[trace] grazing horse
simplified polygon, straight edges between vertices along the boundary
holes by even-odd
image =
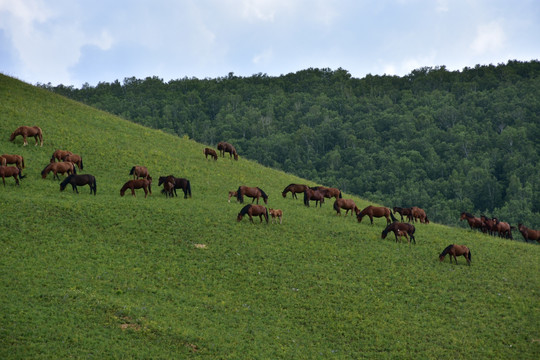
[[[421,208],[415,206],[410,209],[411,210],[411,214],[414,219],[415,222],[418,218],[418,220],[420,223],[429,224],[429,221],[425,212],[426,211]]]
[[[177,196],[176,189],[182,189],[184,193],[184,198],[187,199],[187,198],[192,196],[191,192],[190,181],[184,178],[177,178],[172,175],[168,175],[170,176],[163,176],[159,177],[158,182],[158,186],[166,182],[171,182],[174,184],[173,191],[175,196]]]
[[[31,127],[27,126],[21,126],[15,130],[11,135],[10,137],[10,141],[14,141],[15,138],[20,135],[23,137],[23,146],[24,146],[28,145],[27,138],[28,137],[32,137],[32,135],[35,139],[35,146],[39,145],[38,144],[38,138],[41,144],[41,148],[43,146],[43,142],[42,129],[39,127],[35,126]]]
[[[148,169],[144,166],[133,166],[130,171],[129,175],[133,175],[133,179],[135,179],[142,178],[147,179],[150,177],[148,171]]]
[[[83,174],[79,175],[75,174],[71,174],[65,179],[64,179],[60,185],[60,191],[64,191],[67,184],[71,184],[74,191],[78,194],[77,186],[89,185],[90,189],[90,194],[94,193],[96,195],[97,188],[96,184],[96,180],[94,176],[89,174]]]
[[[46,178],[48,173],[52,171],[54,175],[53,174],[53,179],[55,178],[59,180],[60,180],[58,173],[59,173],[63,175],[67,173],[68,175],[72,174],[76,174],[76,172],[74,164],[70,162],[63,162],[59,163],[53,162],[54,163],[50,163],[42,170],[41,174],[43,179],[45,179]]]
[[[149,179],[138,179],[130,180],[125,183],[120,190],[120,196],[124,196],[125,192],[128,188],[131,189],[132,195],[133,196],[135,196],[135,189],[143,189],[145,193],[145,198],[147,197],[148,193],[152,194],[151,189],[151,184],[152,180],[150,176]]]
[[[204,147],[203,154],[204,154],[206,159],[208,159],[208,155],[209,155],[215,160],[219,159],[218,158],[216,151],[210,148],[206,147],[205,149]]]
[[[333,206],[334,210],[336,210],[337,214],[337,215],[341,215],[341,213],[340,209],[346,209],[346,213],[345,216],[347,216],[350,209],[351,213],[351,216],[353,216],[353,212],[356,214],[358,214],[360,210],[352,199],[347,199],[339,198],[337,199],[336,199]]]
[[[407,223],[403,223],[395,221],[390,224],[386,226],[386,228],[382,231],[381,236],[382,239],[385,239],[387,235],[390,231],[394,232],[395,236],[396,242],[398,242],[398,236],[408,235],[412,241],[416,244],[415,236],[414,235],[415,229],[414,225]],[[410,241],[408,237],[407,238],[410,244]]]
[[[62,158],[62,161],[66,162],[70,162],[78,166],[79,170],[83,170],[83,161],[81,156],[76,154],[68,154]]]
[[[369,216],[372,226],[373,224],[373,217],[385,217],[387,221],[387,225],[393,221],[398,221],[393,215],[389,208],[385,207],[377,207],[370,205],[361,211],[357,213],[357,219],[360,223],[365,215]]]
[[[469,266],[470,266],[471,262],[471,253],[468,247],[463,245],[461,245],[451,244],[444,249],[439,256],[439,260],[442,262],[447,254],[450,255],[450,261],[452,264],[452,256],[454,259],[457,266],[457,256],[464,256],[466,259]]]
[[[308,207],[310,206],[309,201],[315,201],[316,203],[316,208],[318,203],[320,208],[324,202],[324,193],[318,190],[314,190],[311,188],[306,188],[305,192],[304,193],[304,205]]]
[[[475,217],[471,214],[466,212],[462,212],[460,216],[460,221],[465,220],[468,222],[471,230],[474,228],[477,229],[482,229],[483,224],[481,219],[477,217]]]
[[[25,164],[24,159],[21,155],[11,154],[3,154],[1,157],[5,159],[7,161],[1,165],[11,164],[15,164],[19,169],[23,169],[25,168]]]
[[[234,157],[235,160],[238,160],[238,155],[236,150],[234,146],[231,144],[227,142],[219,142],[217,146],[218,150],[219,150],[222,157],[224,157],[224,153],[227,152],[230,154],[230,157]]]
[[[22,175],[22,170],[16,167],[12,166],[0,166],[0,177],[2,177],[3,183],[5,188],[5,177],[14,177],[15,181],[16,181],[16,185],[20,185],[18,180],[27,177]]]
[[[260,220],[261,224],[262,222],[263,215],[266,220],[267,224],[269,220],[269,215],[268,211],[266,207],[262,205],[257,205],[249,204],[245,206],[244,206],[238,214],[237,219],[238,222],[242,220],[243,216],[247,214],[248,215],[251,222],[254,223],[252,217],[255,216],[260,216]]]
[[[237,191],[229,191],[228,194],[228,200],[229,204],[230,202],[231,197],[235,197],[236,199],[237,195]]]
[[[254,187],[240,186],[237,191],[237,200],[241,203],[243,203],[244,199],[242,198],[245,196],[252,197],[252,204],[256,199],[257,201],[257,205],[260,197],[262,197],[266,205],[268,201],[268,196],[263,190],[258,187]]]
[[[296,193],[303,193],[308,187],[307,185],[301,184],[290,184],[282,191],[282,195],[285,199],[286,197],[288,192],[291,192],[292,196],[292,198],[296,198],[297,200],[297,197]]]
[[[282,224],[282,214],[283,216],[282,210],[278,209],[274,209],[270,208],[269,211],[270,214],[272,219],[272,223],[274,223],[274,219],[277,225],[277,221],[279,218],[279,223]]]
[[[529,239],[533,241],[535,240],[539,242],[540,242],[540,230],[533,230],[528,228],[524,225],[520,223],[519,222],[518,227],[518,228],[527,243]]]
[[[335,197],[336,199],[341,198],[342,198],[342,195],[340,190],[336,188],[332,188],[321,186],[317,186],[315,187],[311,187],[312,190],[318,190],[322,193],[325,198],[330,198]]]
[[[166,197],[174,198],[174,182],[172,181],[165,181],[163,184],[163,188],[162,193],[166,195]]]
[[[500,238],[501,237],[511,239],[513,240],[512,234],[511,232],[512,228],[516,229],[509,224],[510,223],[500,221],[496,218],[492,218],[495,222],[495,231],[497,231]]]
[[[407,217],[407,221],[412,222],[413,217],[412,216],[411,208],[394,207],[393,209],[393,213],[399,213],[401,217],[401,221],[403,222],[405,216]]]
[[[52,155],[50,161],[51,163],[57,161],[55,160],[62,161],[62,159],[68,155],[72,155],[72,152],[65,150],[61,150],[57,149]]]

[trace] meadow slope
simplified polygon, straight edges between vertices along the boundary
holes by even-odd
[[[0,188],[1,211],[0,300],[0,357],[4,359],[77,358],[218,358],[229,359],[354,358],[531,359],[540,357],[540,282],[538,278],[540,245],[494,238],[459,227],[449,227],[436,224],[416,225],[417,246],[379,238],[386,220],[356,222],[355,218],[336,215],[329,200],[321,208],[305,207],[301,200],[281,197],[281,190],[290,183],[314,184],[282,172],[263,167],[242,157],[237,161],[221,158],[217,161],[206,160],[201,152],[205,145],[139,126],[0,74],[0,152],[25,156],[26,168],[19,188],[11,177]],[[84,172],[97,176],[97,196],[90,195],[88,187],[81,187],[78,196],[69,189],[60,193],[57,180],[39,176],[55,149],[67,149],[84,157]],[[146,165],[153,177],[171,174],[191,180],[192,198],[165,199],[155,181],[152,196],[120,197],[119,191],[133,165]],[[268,207],[284,209],[283,225],[235,221],[242,204],[227,201],[227,193],[240,185],[259,186],[270,195]],[[451,242],[469,245],[474,263],[469,268],[461,257],[457,266],[438,262],[438,253]],[[9,134],[20,125],[39,125],[44,131],[44,147],[23,146],[21,137],[9,143]],[[353,197],[361,209],[370,202]]]

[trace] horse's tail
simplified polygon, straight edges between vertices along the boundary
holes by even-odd
[[[266,209],[266,216],[265,214],[266,218],[266,222],[268,223],[269,221],[269,215],[268,208],[264,208]]]
[[[135,171],[135,167],[134,165],[130,171],[129,175],[133,175]]]
[[[261,192],[261,196],[262,196],[265,202],[266,203],[268,199],[268,196],[261,188],[257,187],[257,189]]]
[[[188,179],[187,182],[186,189],[189,197],[191,198],[192,194],[191,193],[191,189],[190,182]]]
[[[471,257],[471,253],[469,249],[468,255],[468,259],[470,263],[472,261]]]
[[[339,198],[342,198],[342,193],[343,192],[339,191]]]
[[[304,204],[305,206],[309,206],[309,201],[307,191],[305,191],[304,194]]]
[[[76,167],[73,163],[72,166],[72,172],[73,174],[77,174],[76,169]]]
[[[334,210],[339,213],[340,210],[339,209],[338,201],[336,200],[333,205]]]
[[[80,170],[83,170],[83,160],[81,156],[80,161]]]
[[[243,203],[243,195],[241,190],[241,186],[240,186],[237,191],[237,201],[241,203]]]
[[[21,165],[24,170],[25,166],[24,158],[25,157],[21,156]]]
[[[397,222],[398,221],[392,213],[392,211],[390,211],[390,215],[393,222]]]

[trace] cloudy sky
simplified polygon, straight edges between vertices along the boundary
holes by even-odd
[[[389,74],[403,76],[420,67],[445,65],[449,70],[460,70],[468,66],[505,63],[511,59],[526,61],[540,58],[540,1],[535,0],[0,0],[0,72],[32,84],[45,83],[79,86],[85,83],[111,82],[134,76],[138,78],[157,76],[166,81],[185,77],[210,78],[226,76],[230,71],[241,77],[260,73],[277,76],[312,67],[337,69],[341,67],[360,79],[367,74]]]

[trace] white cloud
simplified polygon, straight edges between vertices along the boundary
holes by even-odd
[[[506,39],[505,33],[501,25],[498,22],[494,21],[489,23],[480,25],[477,27],[477,31],[476,36],[470,46],[473,51],[478,54],[483,54],[489,52],[494,52],[503,49]]]
[[[273,56],[273,52],[272,49],[267,49],[262,52],[258,54],[253,57],[252,61],[254,64],[258,64],[267,62],[271,60]]]

